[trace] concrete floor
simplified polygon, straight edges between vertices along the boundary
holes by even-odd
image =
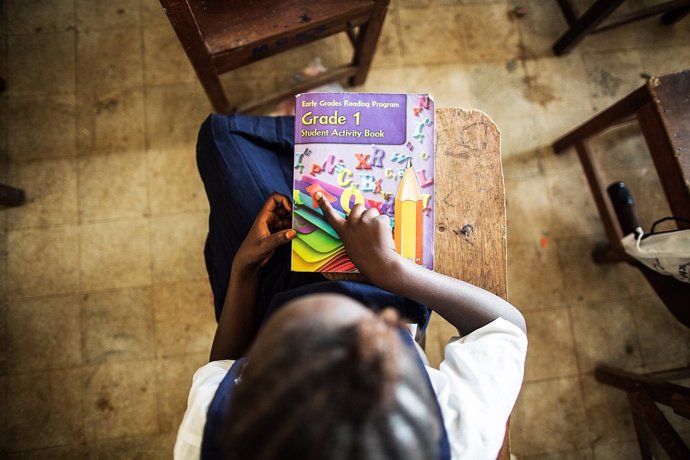
[[[207,359],[214,323],[202,255],[208,208],[194,162],[194,136],[211,107],[156,0],[115,0],[104,3],[81,0],[6,1],[2,3],[0,70],[9,90],[0,98],[0,181],[27,189],[30,201],[22,208],[0,210],[0,450],[8,458],[169,458],[192,374]],[[566,26],[554,0],[525,0],[528,16],[515,20],[506,1],[393,0],[372,71],[361,91],[430,92],[438,105],[479,109],[489,114],[500,128],[508,207],[509,298],[527,317],[530,343],[523,389],[512,418],[513,454],[522,459],[636,459],[635,435],[624,396],[595,383],[591,370],[601,361],[632,369],[658,369],[686,363],[690,354],[690,334],[670,317],[636,270],[623,266],[594,266],[588,254],[604,232],[574,152],[556,158],[549,146],[554,139],[642,84],[641,73],[660,74],[690,67],[690,18],[669,29],[652,19],[588,38],[567,57],[553,58],[549,48]],[[645,226],[667,214],[640,134],[633,125],[605,134],[597,145],[610,180],[623,179],[633,185]],[[316,55],[329,67],[348,58],[347,40],[340,37],[245,68],[224,79],[232,94],[243,100],[282,85]],[[440,337],[448,330],[440,325],[429,345],[430,358],[438,362]],[[684,434],[690,433],[690,425],[674,419]]]

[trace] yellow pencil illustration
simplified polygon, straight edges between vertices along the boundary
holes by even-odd
[[[420,265],[423,263],[423,196],[414,169],[409,161],[398,188],[394,203],[394,239],[397,251],[404,257],[411,260]]]

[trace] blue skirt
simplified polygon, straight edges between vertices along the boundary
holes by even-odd
[[[214,298],[216,320],[219,319],[227,291],[233,259],[241,243],[266,199],[274,191],[292,198],[294,138],[294,117],[259,117],[236,115],[231,116],[212,114],[201,125],[197,143],[197,163],[210,205],[209,228],[204,251],[205,261]],[[288,301],[305,294],[334,292],[350,296],[375,310],[389,306],[396,308],[402,317],[424,329],[428,323],[431,311],[423,305],[368,284],[349,281],[328,281],[319,273],[290,272],[290,245],[286,244],[276,251],[267,266],[262,269],[257,299],[255,324],[257,330],[270,315]]]

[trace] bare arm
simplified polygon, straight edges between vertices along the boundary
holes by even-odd
[[[402,257],[396,252],[390,229],[390,221],[388,217],[380,214],[376,208],[364,209],[363,205],[355,205],[347,219],[341,219],[321,193],[316,196],[323,213],[344,242],[347,253],[361,273],[374,284],[389,291],[427,305],[458,329],[462,334],[466,334],[483,326],[500,317],[514,324],[522,330],[526,331],[525,320],[518,310],[506,301],[483,289],[457,279],[428,270]]]
[[[236,359],[244,355],[253,340],[255,331],[254,317],[260,269],[266,265],[277,248],[294,238],[295,232],[290,229],[290,221],[291,204],[287,196],[274,192],[267,200],[237,252],[233,261],[228,289],[221,314],[211,348],[210,361],[225,359]]]

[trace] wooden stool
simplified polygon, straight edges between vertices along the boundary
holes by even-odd
[[[242,112],[330,82],[348,79],[350,85],[361,85],[366,79],[380,33],[389,0],[311,0],[291,1],[255,0],[250,2],[238,0],[160,0],[163,7],[215,110],[220,113]],[[228,99],[219,79],[219,75],[259,60],[341,32],[347,32],[355,50],[351,63],[331,70],[321,75],[283,91],[273,94],[236,108]]]
[[[650,6],[612,20],[604,25],[600,26],[625,0],[596,0],[582,16],[578,17],[572,5],[570,0],[556,0],[567,22],[569,27],[565,34],[553,45],[553,50],[556,55],[562,55],[566,54],[589,34],[594,34],[655,15],[664,13],[661,18],[661,22],[666,25],[672,25],[690,13],[690,0],[673,0]]]
[[[553,145],[555,153],[562,153],[571,146],[575,147],[586,176],[603,224],[610,248],[605,258],[609,262],[630,261],[620,241],[624,236],[606,192],[599,166],[588,145],[589,139],[610,127],[632,117],[636,117],[644,136],[671,211],[676,216],[690,219],[690,69],[679,73],[649,79],[646,84],[574,130],[557,140]],[[680,222],[678,228],[690,228],[689,224]]]
[[[690,420],[690,388],[670,382],[690,377],[690,367],[644,374],[638,374],[606,366],[598,366],[595,372],[595,379],[601,383],[626,391],[632,412],[634,424],[636,430],[642,458],[646,460],[653,458],[648,438],[648,432],[656,439],[671,459],[684,460],[690,458],[690,450],[655,403],[659,403],[671,407],[675,413]]]

